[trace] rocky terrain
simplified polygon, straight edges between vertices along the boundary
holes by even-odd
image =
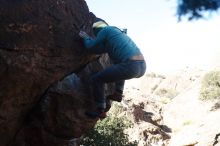
[[[200,83],[205,71],[194,69],[186,69],[167,75],[159,75],[152,73],[150,73],[140,79],[131,80],[127,82],[125,96],[122,105],[128,109],[125,112],[130,119],[135,123],[133,127],[127,130],[131,140],[135,140],[139,141],[138,146],[216,146],[220,145],[219,131],[220,127],[219,120],[220,122],[220,104],[219,100],[207,101],[202,101],[198,99],[198,96],[201,83]],[[157,85],[155,89],[155,84]]]

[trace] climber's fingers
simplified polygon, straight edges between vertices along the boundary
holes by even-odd
[[[79,35],[80,37],[85,39],[90,38],[88,34],[85,32],[80,30]]]

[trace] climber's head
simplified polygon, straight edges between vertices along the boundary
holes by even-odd
[[[95,35],[96,37],[98,33],[102,28],[103,28],[109,25],[104,21],[104,20],[100,18],[96,18],[95,22],[93,24],[92,29],[93,27],[93,31]]]

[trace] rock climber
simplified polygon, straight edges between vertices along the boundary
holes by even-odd
[[[122,100],[125,81],[126,80],[143,76],[146,70],[146,65],[145,60],[140,50],[128,35],[115,26],[109,26],[103,19],[97,18],[95,22],[94,22],[92,27],[95,38],[90,37],[87,33],[81,30],[79,33],[79,37],[83,38],[83,42],[85,47],[90,53],[97,54],[108,53],[109,56],[113,63],[113,65],[102,70],[98,72],[91,76],[91,83],[93,87],[93,92],[97,108],[95,111],[89,111],[85,113],[92,118],[106,118],[106,112],[105,110],[106,106],[106,98],[104,94],[104,84],[106,83],[115,82],[115,92],[107,97],[111,100],[119,102]]]

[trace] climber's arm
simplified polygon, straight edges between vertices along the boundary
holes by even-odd
[[[81,30],[79,34],[83,39],[83,41],[86,48],[89,52],[99,54],[105,53],[105,49],[103,44],[104,40],[104,35],[101,33],[99,33],[95,39],[91,38],[89,35],[82,31]]]

